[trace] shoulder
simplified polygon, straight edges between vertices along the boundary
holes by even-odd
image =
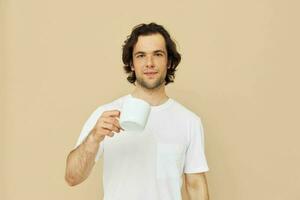
[[[92,113],[92,116],[96,117],[100,116],[103,112],[110,110],[117,110],[121,109],[123,103],[126,98],[128,98],[128,95],[123,95],[125,96],[121,96],[111,101],[98,106]]]
[[[176,100],[173,99],[173,106],[174,112],[175,112],[181,116],[181,117],[190,120],[188,121],[193,121],[195,122],[200,121],[200,116],[187,107],[185,106],[181,103]]]

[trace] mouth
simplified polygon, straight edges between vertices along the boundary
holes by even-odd
[[[146,72],[143,74],[156,74],[158,72]]]
[[[145,72],[144,74],[148,77],[152,77],[156,75],[158,72]]]

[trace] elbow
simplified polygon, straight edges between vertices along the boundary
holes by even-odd
[[[72,168],[69,162],[70,153],[69,156],[67,158],[67,162],[66,166],[64,179],[67,184],[72,187],[73,186],[75,186],[79,184],[78,177],[75,176],[74,171],[73,169],[72,171]]]
[[[68,185],[71,186],[71,187],[76,185],[75,181],[67,177],[65,177],[65,180]]]
[[[68,185],[72,187],[73,186],[75,186],[79,184],[79,182],[73,177],[69,175],[65,175],[65,180]]]

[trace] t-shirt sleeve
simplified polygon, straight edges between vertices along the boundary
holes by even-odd
[[[85,139],[89,134],[92,129],[93,129],[97,122],[97,121],[101,115],[104,111],[103,107],[99,107],[92,113],[84,124],[82,128],[79,136],[75,145],[74,149],[78,147]],[[97,162],[102,154],[104,149],[103,148],[103,140],[100,144],[97,154],[95,158],[95,162]]]
[[[185,158],[184,173],[199,173],[209,171],[209,169],[207,163],[205,154],[204,137],[203,126],[200,118],[198,117],[197,116],[197,120],[193,121],[191,124],[189,136],[189,144],[187,148],[186,156]]]

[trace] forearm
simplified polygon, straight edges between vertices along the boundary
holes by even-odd
[[[187,195],[189,198],[189,200],[209,200],[209,194],[207,181],[205,177],[206,176],[202,176],[200,180],[191,184],[188,184],[187,182],[186,187]]]
[[[93,135],[89,133],[89,135],[82,143],[82,144],[72,151],[70,153],[67,158],[66,171],[65,178],[68,184],[71,186],[77,185],[86,179],[90,173],[95,163],[95,158],[99,148],[99,142],[93,139]]]

